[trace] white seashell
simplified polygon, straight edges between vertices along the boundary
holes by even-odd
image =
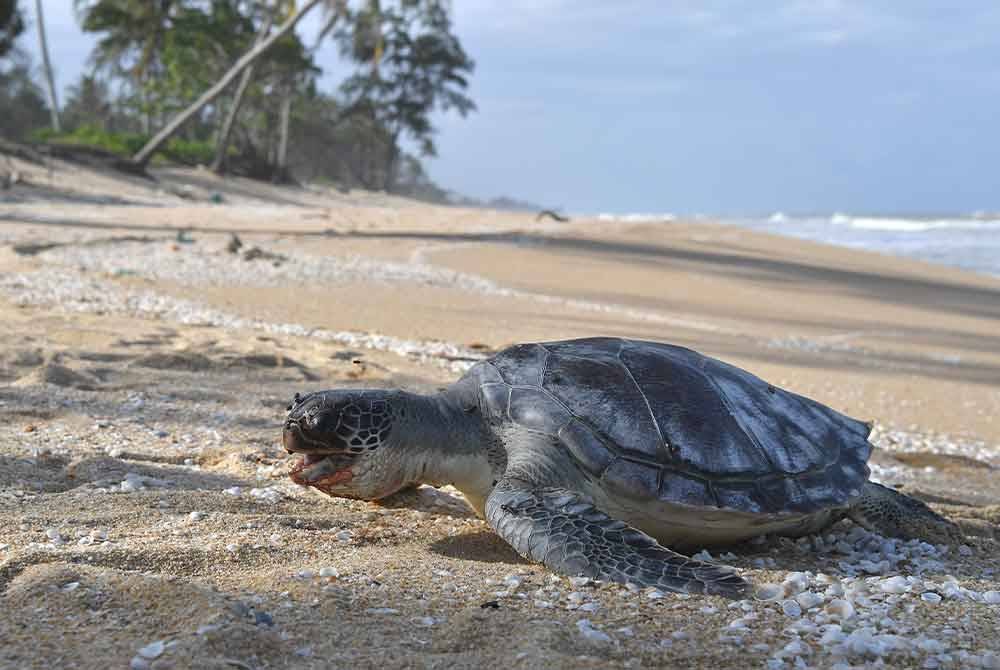
[[[796,639],[785,645],[781,652],[782,655],[793,656],[806,656],[812,653],[811,647],[807,644],[800,640]]]
[[[581,619],[576,622],[576,625],[581,635],[586,639],[598,642],[611,642],[611,637],[605,633],[599,630],[593,628],[589,619]]]
[[[146,659],[155,659],[162,655],[167,646],[163,640],[159,640],[149,644],[138,650],[138,655]]]
[[[781,604],[782,611],[786,616],[793,617],[799,617],[802,613],[802,609],[798,602],[794,600],[784,600]]]
[[[888,593],[903,593],[909,590],[909,584],[904,576],[894,576],[882,581],[879,585],[882,591]]]
[[[795,595],[805,590],[809,585],[810,578],[806,573],[800,572],[793,572],[788,574],[783,583],[787,594],[790,595]]]
[[[825,610],[829,615],[840,618],[842,620],[850,619],[855,613],[855,609],[849,601],[841,599],[834,599],[826,606]]]
[[[754,596],[759,600],[764,601],[772,601],[782,599],[785,595],[785,589],[783,585],[769,583],[759,585]]]
[[[843,642],[847,637],[839,625],[833,625],[822,635],[819,642],[822,646],[827,647],[837,645]]]
[[[808,610],[823,603],[824,599],[821,595],[809,591],[805,591],[797,595],[795,599],[804,610]]]
[[[824,592],[824,595],[828,598],[835,598],[845,595],[845,590],[843,585],[839,583],[832,583],[828,586]]]

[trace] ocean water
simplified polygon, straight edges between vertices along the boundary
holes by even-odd
[[[793,216],[778,213],[765,218],[744,218],[722,219],[722,223],[783,235],[843,246],[914,258],[1000,277],[1000,218],[980,216],[959,216],[944,218],[894,218],[835,214],[831,216]]]
[[[720,218],[698,214],[694,217],[755,230],[842,246],[913,258],[1000,277],[1000,215],[982,215],[939,217],[907,217],[855,216],[838,213],[820,216],[793,216],[779,212],[767,217],[742,217]],[[614,214],[602,213],[595,216],[596,220],[638,223],[670,223],[682,217],[672,213],[644,213]]]

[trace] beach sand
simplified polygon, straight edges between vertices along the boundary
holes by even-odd
[[[1000,667],[1000,555],[1000,281],[930,264],[760,234],[703,221],[539,223],[530,215],[430,206],[384,195],[273,187],[186,169],[161,172],[158,184],[56,163],[54,171],[19,164],[26,183],[0,193],[0,667],[162,668],[631,667],[777,667],[885,664],[894,667]],[[887,541],[842,524],[820,541],[774,539],[713,551],[714,559],[738,567],[757,584],[782,584],[777,601],[740,601],[652,593],[567,580],[520,559],[451,490],[417,489],[379,504],[324,498],[287,480],[291,459],[280,446],[280,424],[292,393],[333,387],[390,385],[428,392],[447,384],[478,358],[511,343],[591,335],[654,339],[692,347],[876,425],[873,477],[924,499],[966,528],[969,544],[949,549]],[[228,251],[235,232],[243,247]]]

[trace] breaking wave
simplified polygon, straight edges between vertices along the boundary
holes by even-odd
[[[838,213],[830,217],[830,223],[837,225],[844,225],[863,230],[877,230],[899,232],[921,232],[942,229],[962,230],[993,229],[1000,230],[1000,219],[956,218],[931,219],[876,217],[854,217]]]

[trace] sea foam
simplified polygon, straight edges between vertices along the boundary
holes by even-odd
[[[1000,230],[1000,220],[996,219],[951,218],[937,219],[878,217],[854,217],[838,213],[831,216],[830,223],[837,225],[846,225],[856,229],[901,232],[921,232],[940,229],[967,230],[987,229],[992,228]],[[778,223],[772,216],[771,223]]]

